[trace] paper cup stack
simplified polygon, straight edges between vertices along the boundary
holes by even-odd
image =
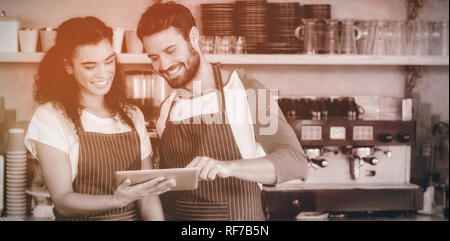
[[[26,194],[25,190],[27,182],[27,156],[26,149],[24,145],[24,129],[9,129],[8,134],[8,142],[6,154],[6,216],[14,216],[25,217],[27,209]]]

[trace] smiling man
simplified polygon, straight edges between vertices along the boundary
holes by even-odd
[[[170,95],[161,105],[157,128],[160,139],[160,158],[162,167],[172,168],[195,167],[200,168],[200,180],[198,190],[184,191],[166,200],[174,205],[164,211],[169,211],[178,220],[265,220],[261,203],[261,190],[257,183],[274,184],[307,176],[307,159],[295,134],[285,119],[276,102],[262,85],[242,71],[236,71],[226,74],[215,64],[208,63],[200,51],[198,40],[200,35],[191,12],[183,5],[172,2],[153,4],[141,17],[137,32],[151,61],[154,70],[167,80],[168,84],[174,89]],[[215,121],[209,121],[212,115]]]

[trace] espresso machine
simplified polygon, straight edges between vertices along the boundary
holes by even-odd
[[[265,212],[268,219],[291,219],[301,211],[310,212],[364,212],[387,211],[414,211],[422,208],[422,192],[419,186],[410,183],[411,153],[411,147],[415,141],[415,121],[387,120],[364,120],[360,118],[364,111],[363,106],[358,106],[352,97],[332,99],[328,98],[310,99],[279,99],[279,104],[288,121],[293,128],[308,158],[308,178],[294,180],[272,186],[264,186],[263,191]]]

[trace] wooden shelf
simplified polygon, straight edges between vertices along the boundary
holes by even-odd
[[[0,52],[0,63],[35,63],[40,62],[42,58],[44,55],[44,53],[26,53],[4,52]]]
[[[249,54],[247,55],[207,55],[208,60],[212,62],[220,62],[223,64],[257,65],[413,65],[449,66],[449,56],[378,56],[356,55],[315,55],[283,54],[260,55],[258,54]]]
[[[312,55],[290,54],[248,54],[238,55],[233,54],[221,55],[211,54],[204,57],[210,62],[219,62],[225,65],[408,65],[431,66],[449,66],[449,56],[379,56],[357,55]],[[42,58],[45,53],[0,53],[0,63],[38,63]],[[144,54],[131,54],[126,53],[118,55],[121,64],[148,64],[152,61]]]

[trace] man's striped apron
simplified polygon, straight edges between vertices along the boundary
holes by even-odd
[[[176,220],[265,220],[262,209],[261,200],[261,191],[256,183],[231,177],[225,179],[217,178],[213,181],[199,181],[198,189],[194,190],[167,193],[162,195],[162,201],[166,208],[170,202],[174,205],[165,210],[174,212]],[[215,77],[216,88],[220,90],[221,96],[218,100],[221,111],[222,123],[214,123],[194,122],[194,118],[202,118],[202,116],[188,118],[190,122],[181,121],[179,124],[170,122],[170,115],[174,102],[172,102],[166,122],[166,126],[160,141],[160,154],[161,168],[183,168],[197,156],[206,156],[217,160],[228,161],[243,159],[234,138],[230,125],[225,123],[225,106],[223,86],[218,65],[213,65]],[[207,114],[210,119],[212,116]]]

